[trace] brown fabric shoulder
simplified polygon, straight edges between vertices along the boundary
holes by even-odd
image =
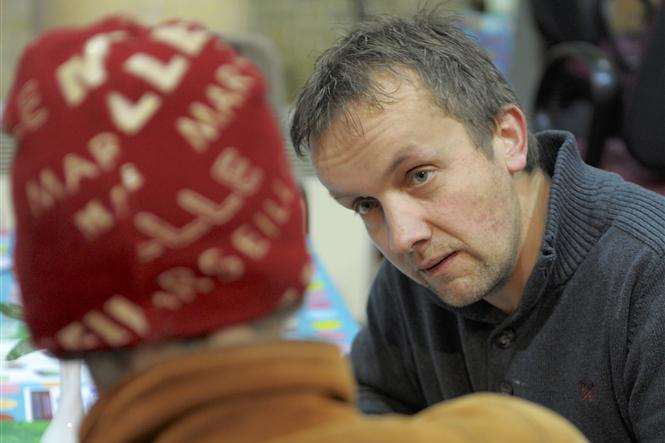
[[[353,408],[355,387],[349,367],[334,346],[309,342],[276,342],[269,344],[224,349],[219,351],[193,354],[184,359],[166,362],[130,377],[98,401],[84,421],[80,434],[82,443],[131,443],[151,441],[160,443],[255,442],[288,443],[359,442],[491,442],[583,442],[585,438],[564,419],[542,407],[517,399],[489,394],[476,394],[435,406],[411,417],[395,416],[365,417]]]
[[[443,442],[450,443],[465,442],[510,442],[515,443],[538,442],[587,442],[586,438],[568,421],[543,407],[524,400],[490,393],[479,393],[469,395],[431,407],[414,416],[408,417],[396,416],[366,417],[362,422],[337,426],[321,427],[293,434],[287,437],[267,440],[271,443],[322,443],[345,442],[381,443],[420,443]]]

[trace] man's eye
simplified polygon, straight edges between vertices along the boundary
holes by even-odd
[[[355,212],[362,216],[368,213],[372,210],[377,207],[377,202],[371,199],[360,199],[354,204],[353,208]]]
[[[426,183],[431,177],[434,171],[430,170],[418,170],[411,173],[410,178],[411,183],[416,185],[420,185]]]

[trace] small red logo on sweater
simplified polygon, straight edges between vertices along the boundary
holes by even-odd
[[[589,380],[581,380],[578,384],[579,392],[581,400],[586,401],[590,401],[594,400],[596,395],[596,391],[594,383]]]

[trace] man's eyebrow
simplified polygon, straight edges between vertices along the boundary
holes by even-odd
[[[410,152],[413,147],[409,146],[399,151],[397,156],[393,160],[389,166],[384,172],[382,176],[383,179],[386,180],[394,173],[394,171],[398,169],[401,164],[405,161],[411,156]]]
[[[397,152],[395,157],[387,169],[383,172],[382,177],[383,180],[388,180],[391,175],[400,167],[402,163],[411,158],[414,154],[414,150],[419,149],[412,144],[408,144],[400,148]]]
[[[413,150],[417,148],[410,144],[401,148],[396,154],[396,156],[390,164],[382,174],[382,180],[387,180],[394,171],[398,169],[400,165],[410,158],[413,154]],[[355,195],[347,194],[338,194],[333,191],[329,190],[329,194],[333,199],[337,200],[351,197],[355,197]]]
[[[351,195],[345,194],[338,194],[333,191],[329,190],[328,191],[329,195],[335,200],[338,201],[341,199],[351,197]]]

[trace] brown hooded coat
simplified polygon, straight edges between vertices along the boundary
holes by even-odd
[[[80,434],[82,443],[156,442],[160,443],[249,442],[293,443],[330,442],[379,442],[383,443],[456,442],[582,442],[586,439],[566,420],[542,407],[519,399],[491,394],[475,394],[440,404],[413,416],[363,416],[353,407],[355,385],[347,364],[335,346],[309,342],[279,342],[268,344],[223,349],[218,352],[201,352],[163,363],[131,376],[101,397],[85,419]]]

